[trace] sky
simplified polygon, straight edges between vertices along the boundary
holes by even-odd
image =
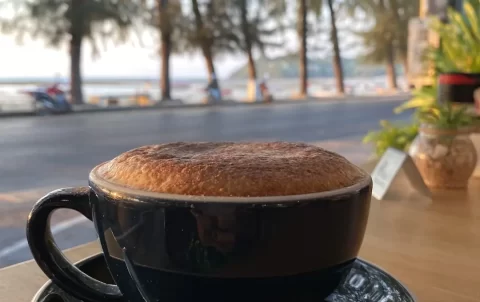
[[[69,58],[66,45],[59,49],[47,47],[43,41],[25,38],[21,45],[17,43],[14,36],[0,34],[0,78],[18,78],[68,76],[69,70]],[[158,77],[160,72],[160,60],[155,52],[155,48],[147,43],[143,48],[139,46],[135,47],[129,44],[120,46],[108,45],[99,58],[92,58],[90,45],[86,42],[83,49],[82,72],[87,77]],[[205,62],[200,54],[194,55],[173,55],[171,59],[171,77],[176,78],[202,78],[206,76]],[[216,61],[219,77],[225,77],[247,61],[243,56],[229,56]]]
[[[32,40],[27,34],[20,45],[13,35],[0,34],[0,79],[12,78],[53,77],[68,77],[70,65],[67,44],[58,49],[49,47],[41,40]],[[82,62],[82,72],[84,77],[159,77],[161,68],[160,59],[156,52],[157,46],[150,33],[142,33],[142,40],[144,47],[132,46],[131,43],[119,46],[111,44],[97,58],[93,58],[91,54],[91,48],[88,42],[84,43]],[[171,58],[170,67],[172,78],[205,78],[207,74],[203,57],[199,53],[182,55],[173,54]],[[227,77],[238,68],[246,63],[246,55],[226,55],[215,60],[217,76],[221,78]],[[297,38],[295,32],[287,32],[283,44],[282,50],[267,50],[269,57],[274,57],[288,52],[295,51],[298,47]],[[8,19],[12,14],[12,10],[4,9],[1,14]],[[344,56],[349,51],[343,51]],[[317,40],[316,36],[310,38]],[[322,44],[322,40],[316,42]]]
[[[69,61],[68,48],[66,44],[59,49],[48,47],[41,39],[33,40],[26,34],[21,44],[17,43],[14,35],[8,35],[0,33],[0,79],[17,78],[48,77],[69,77]],[[108,45],[98,58],[92,58],[90,45],[86,41],[83,45],[82,72],[84,77],[159,77],[161,66],[160,59],[156,52],[158,47],[153,34],[147,31],[141,34],[144,47],[135,47],[130,44],[122,45]],[[204,58],[199,53],[182,55],[172,54],[170,64],[171,78],[205,78],[207,75]],[[245,55],[225,55],[215,60],[217,77],[224,78],[248,62]],[[284,49],[293,50],[297,49],[296,36],[288,33],[284,42]],[[0,13],[3,18],[10,18],[13,14],[13,8],[5,7]],[[269,51],[269,56],[276,56],[283,52]]]

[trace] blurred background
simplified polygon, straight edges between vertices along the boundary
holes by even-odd
[[[422,51],[434,43],[425,21],[430,16],[444,17],[447,7],[460,7],[462,1],[377,0],[17,0],[0,0],[0,201],[0,267],[31,259],[24,233],[27,214],[36,200],[51,190],[65,186],[86,186],[89,171],[96,165],[132,148],[142,145],[173,141],[276,140],[309,142],[339,153],[356,163],[367,161],[373,149],[361,142],[368,130],[377,129],[379,120],[394,122],[409,121],[411,112],[396,114],[392,110],[410,98],[410,89],[432,86],[431,72],[422,59]],[[94,225],[70,211],[60,211],[52,218],[53,232],[61,249],[95,240]]]

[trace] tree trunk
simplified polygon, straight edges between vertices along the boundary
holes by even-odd
[[[398,89],[397,82],[397,78],[395,64],[395,51],[392,39],[388,39],[384,42],[386,43],[385,48],[385,59],[387,79],[387,85],[389,89],[394,90]],[[379,5],[380,9],[385,13],[387,13],[387,6],[385,2],[386,0],[380,0]]]
[[[402,60],[402,62],[404,70],[404,77],[406,81],[408,78],[409,70],[408,59],[407,57],[403,57]]]
[[[238,3],[240,7],[240,12],[241,28],[243,36],[243,46],[247,56],[248,62],[248,75],[249,75],[247,87],[247,99],[250,101],[256,101],[258,96],[257,85],[256,81],[257,75],[255,63],[253,56],[252,49],[252,39],[250,29],[250,25],[247,18],[248,14],[248,1],[240,0]]]
[[[307,15],[307,11],[306,0],[299,0],[299,24],[298,33],[300,48],[300,53],[299,51],[300,59],[300,64],[299,68],[300,72],[300,95],[304,97],[307,96],[308,90],[307,83],[308,79],[307,60]]]
[[[69,46],[70,58],[70,90],[71,102],[74,104],[83,104],[84,100],[83,97],[81,67],[82,49],[82,45],[84,34],[84,26],[83,24],[85,19],[83,14],[84,10],[82,6],[86,4],[80,0],[71,0],[72,10],[78,13],[71,15],[69,32],[70,36]]]
[[[169,33],[163,33],[161,41],[161,59],[162,63],[161,76],[161,101],[167,101],[171,100],[170,73],[170,64],[169,58],[170,60],[171,46],[171,37]]]
[[[406,79],[408,76],[408,67],[407,63],[408,47],[408,31],[405,30],[405,28],[402,28],[403,24],[401,15],[400,14],[400,10],[398,5],[397,0],[390,0],[390,5],[393,16],[394,22],[396,23],[397,33],[396,31],[397,38],[396,36],[397,46],[397,52],[402,62],[404,69],[404,75]]]
[[[192,0],[192,7],[195,17],[196,24],[197,28],[197,32],[199,32],[203,27],[203,22],[199,7],[198,2],[198,0]]]
[[[72,34],[70,41],[70,75],[71,97],[71,102],[74,104],[82,104],[84,103],[82,87],[81,65],[82,35],[80,34]]]
[[[396,90],[398,88],[397,83],[397,78],[395,64],[395,59],[394,54],[393,47],[391,44],[387,47],[386,62],[386,70],[387,76],[388,88],[392,90]]]
[[[206,64],[208,74],[208,78],[211,82],[212,78],[212,74],[215,74],[215,70],[213,60],[213,55],[211,50],[211,46],[213,42],[210,38],[205,36],[201,37],[201,35],[205,32],[203,19],[199,7],[198,0],[192,0],[192,9],[194,13],[195,18],[197,35],[200,37],[202,45],[201,48]]]
[[[248,5],[247,1],[239,1],[240,5],[240,13],[243,37],[244,37],[245,50],[247,54],[248,60],[248,65],[249,81],[255,81],[257,76],[256,71],[255,63],[253,58],[252,49],[252,42],[250,34],[249,25],[247,19],[248,13],[247,5]]]
[[[213,61],[213,59],[212,55],[207,52],[209,51],[203,51],[206,64],[208,75],[209,80],[211,80],[212,74],[215,74],[215,69]]]
[[[337,93],[341,94],[345,93],[343,68],[341,57],[341,53],[338,38],[338,32],[336,24],[336,19],[335,12],[333,6],[333,0],[328,0],[328,5],[330,13],[331,25],[331,40],[333,47],[334,52],[333,57],[333,66],[336,82],[336,87]]]
[[[249,80],[254,81],[256,80],[257,76],[256,68],[254,59],[253,58],[252,51],[250,50],[247,55],[248,55],[248,70]]]
[[[171,100],[170,71],[170,57],[172,45],[172,41],[171,32],[172,29],[169,23],[167,7],[168,3],[162,0],[157,0],[158,15],[160,19],[158,24],[161,38],[161,84],[160,82],[161,90],[161,101],[167,101]]]

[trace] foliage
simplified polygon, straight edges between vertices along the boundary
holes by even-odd
[[[480,0],[465,0],[463,6],[464,14],[450,8],[447,13],[449,23],[444,23],[438,18],[432,19],[431,27],[438,35],[442,42],[440,47],[432,48],[428,51],[425,59],[433,62],[437,72],[455,72],[480,73]],[[467,111],[467,106],[454,106],[450,103],[440,104],[436,103],[437,93],[437,86],[420,88],[414,91],[412,99],[397,107],[394,112],[399,113],[409,109],[416,109],[412,125],[394,125],[384,121],[381,123],[382,129],[378,131],[372,131],[364,138],[364,142],[375,143],[376,155],[381,156],[388,147],[392,147],[406,150],[417,134],[419,124],[424,123],[429,124],[435,127],[450,129],[473,125],[476,121]]]
[[[431,29],[437,33],[441,41],[440,47],[430,49],[427,53],[428,58],[433,61],[438,72],[453,72],[480,73],[480,0],[465,0],[463,6],[464,13],[458,11],[450,7],[447,13],[448,23],[443,22],[439,18],[435,18],[430,22]]]
[[[307,6],[308,8],[315,16],[320,17],[321,17],[322,11],[322,9],[324,2],[323,0],[309,0],[311,1],[307,1]]]
[[[417,135],[419,127],[418,123],[408,124],[393,124],[383,119],[380,123],[381,129],[377,131],[371,131],[364,137],[363,142],[366,143],[373,143],[375,147],[375,152],[377,156],[382,156],[385,151],[390,147],[392,147],[401,150],[407,151],[410,145]]]
[[[82,83],[80,66],[83,41],[89,40],[92,47],[92,54],[95,58],[99,53],[99,42],[105,46],[108,39],[115,43],[126,42],[132,29],[136,27],[138,19],[144,10],[143,0],[18,0],[14,1],[0,0],[0,5],[2,9],[9,5],[9,9],[14,11],[13,17],[0,19],[0,29],[5,33],[15,33],[20,43],[25,35],[29,35],[34,38],[41,38],[50,46],[58,47],[68,42],[71,60],[70,71],[71,97],[73,103],[83,103]]]
[[[211,0],[203,2],[192,1],[192,11],[195,3],[198,7],[198,11],[201,19],[197,20],[194,12],[185,11],[183,15],[183,19],[178,26],[181,32],[183,42],[184,42],[182,51],[193,53],[204,47],[209,47],[213,55],[219,55],[227,52],[231,53],[237,51],[235,42],[237,38],[232,29],[233,24],[227,13],[227,5],[224,1],[216,0]]]
[[[182,52],[186,47],[182,29],[186,21],[183,15],[182,7],[180,1],[176,0],[170,0],[164,4],[163,8],[158,7],[162,1],[148,2],[147,11],[143,16],[143,23],[152,28],[157,30],[161,37],[163,35],[168,36],[171,43],[169,46],[173,52]]]
[[[394,112],[398,114],[403,112],[409,109],[420,109],[418,108],[424,109],[432,107],[436,102],[438,88],[435,86],[431,87],[425,86],[422,87],[417,89],[412,92],[412,98],[408,101],[399,106],[394,109]]]
[[[419,109],[418,116],[419,122],[431,125],[437,128],[446,129],[459,128],[473,125],[474,120],[472,116],[467,112],[468,106],[453,106],[451,102],[444,104],[435,104],[429,108],[425,108]]]
[[[419,125],[423,123],[429,124],[439,128],[457,128],[465,126],[469,126],[474,123],[474,119],[466,112],[467,106],[454,106],[450,103],[444,104],[440,104],[436,103],[437,87],[424,87],[413,92],[413,98],[396,108],[393,112],[399,113],[409,109],[416,109],[412,124],[400,125],[395,125],[386,121],[381,121],[381,129],[377,131],[370,131],[364,138],[364,143],[373,143],[375,147],[375,153],[380,156],[390,147],[396,148],[402,150],[407,150],[415,138],[418,133]]]
[[[245,53],[249,52],[253,48],[257,49],[264,56],[266,49],[280,47],[284,45],[283,41],[275,41],[275,35],[285,29],[281,26],[279,26],[278,17],[284,14],[285,2],[278,0],[261,0],[257,1],[245,0],[234,0],[228,2],[227,9],[231,24],[231,30],[233,34],[231,37],[238,50]],[[258,9],[260,5],[263,9]]]
[[[415,17],[419,16],[420,2],[421,0],[396,0],[396,4],[397,10],[393,13],[397,13],[398,15],[395,19],[396,48],[398,57],[401,60],[406,60],[408,55],[408,30],[410,20]]]
[[[90,0],[84,1],[73,11],[72,1],[68,0],[18,0],[12,1],[0,0],[0,4],[6,9],[6,5],[15,12],[13,17],[0,19],[0,27],[4,33],[15,33],[21,42],[25,35],[30,35],[34,38],[41,38],[50,46],[59,47],[63,42],[68,41],[74,29],[79,29],[83,37],[90,41],[93,51],[93,55],[98,55],[100,44],[104,44],[109,39],[115,42],[125,42],[129,36],[131,27],[140,25],[137,18],[142,12],[142,6],[139,1],[123,0]]]
[[[353,17],[360,15],[363,21],[370,21],[370,25],[367,29],[357,30],[353,30],[354,34],[358,36],[362,42],[364,48],[363,61],[367,63],[380,64],[384,63],[387,59],[386,54],[387,47],[393,43],[395,26],[392,20],[392,14],[384,7],[384,0],[363,0],[359,1],[355,0],[347,0],[345,3],[347,9]],[[365,19],[365,16],[369,16]]]
[[[424,88],[416,91],[413,98],[395,109],[396,113],[412,108],[416,108],[414,118],[412,124],[393,124],[387,121],[381,121],[380,124],[382,128],[377,131],[370,131],[364,138],[363,143],[373,143],[375,147],[375,152],[377,156],[381,156],[389,147],[391,147],[406,151],[417,135],[419,129],[419,125],[423,123],[431,125],[438,128],[447,129],[458,128],[466,126],[470,126],[474,124],[474,118],[468,114],[466,106],[454,106],[450,103],[444,104],[438,104],[436,101],[436,87],[431,88]]]
[[[344,0],[344,5],[348,13],[352,16],[356,17],[357,21],[368,24],[370,20],[370,27],[364,30],[353,31],[361,40],[365,49],[364,57],[364,61],[369,63],[378,64],[384,63],[389,59],[387,57],[390,45],[393,45],[397,58],[404,60],[407,55],[408,27],[409,20],[413,17],[418,16],[419,4],[419,0]]]

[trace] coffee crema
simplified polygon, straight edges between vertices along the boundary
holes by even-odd
[[[195,143],[177,142],[164,144],[145,146],[126,152],[113,159],[98,166],[94,171],[97,176],[110,183],[133,189],[158,193],[203,196],[247,197],[284,196],[323,192],[352,186],[368,176],[365,172],[340,155],[312,145],[301,143],[273,142],[205,142]]]

